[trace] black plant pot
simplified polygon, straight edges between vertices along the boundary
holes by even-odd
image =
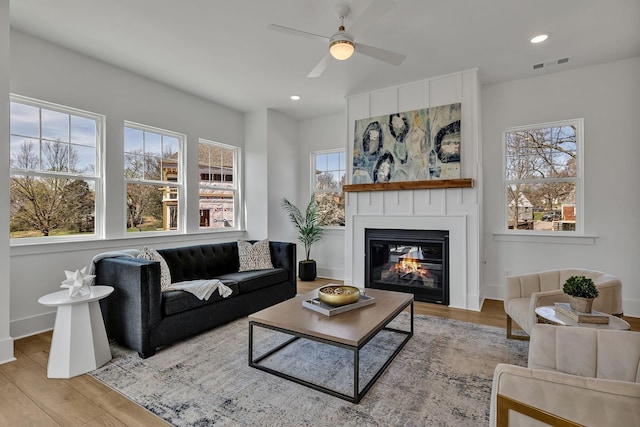
[[[301,281],[311,281],[315,280],[316,276],[316,262],[313,260],[305,260],[299,261],[298,268],[298,275]]]

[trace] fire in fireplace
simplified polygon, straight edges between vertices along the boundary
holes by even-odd
[[[448,264],[448,231],[428,230],[369,229],[365,229],[365,287],[413,293],[416,300],[449,305]]]

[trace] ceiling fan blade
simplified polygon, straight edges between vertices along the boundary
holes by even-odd
[[[395,4],[390,0],[374,0],[353,24],[350,25],[349,30],[350,34],[359,34],[360,31],[374,22],[393,8]]]
[[[323,36],[295,29],[274,24],[270,24],[266,27],[269,29],[287,34],[293,35],[319,40],[324,42],[328,42],[330,38]]]
[[[355,52],[395,65],[400,65],[406,58],[406,56],[398,53],[371,46],[356,43],[355,48]]]
[[[320,76],[323,72],[327,66],[331,58],[330,54],[328,53],[327,53],[307,76],[309,78],[315,78]]]

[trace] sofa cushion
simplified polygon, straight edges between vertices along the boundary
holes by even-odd
[[[172,283],[171,277],[170,270],[166,261],[162,255],[154,249],[144,246],[138,255],[137,258],[155,261],[159,261],[160,265],[161,276],[160,280],[161,290],[163,291]]]
[[[232,290],[232,294],[226,298],[224,298],[219,294],[218,290],[214,291],[208,300],[200,300],[194,295],[188,292],[177,290],[169,290],[162,293],[162,299],[161,308],[163,316],[168,316],[217,302],[234,297],[239,294],[239,290],[238,283],[231,280],[222,280],[222,282]]]
[[[239,267],[240,272],[256,270],[271,269],[273,268],[269,245],[269,241],[265,239],[252,244],[251,242],[240,240],[237,243],[238,247]]]
[[[248,271],[225,274],[217,277],[225,283],[228,281],[232,281],[237,283],[239,288],[239,293],[242,294],[283,282],[288,279],[288,272],[283,268],[276,268],[272,269]]]

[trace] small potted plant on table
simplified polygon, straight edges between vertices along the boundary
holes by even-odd
[[[592,306],[594,299],[600,294],[593,281],[593,280],[585,276],[570,276],[563,286],[563,292],[571,297],[570,301],[570,305],[572,309],[579,312],[588,313],[592,312]]]
[[[298,270],[299,278],[303,281],[313,281],[316,277],[316,264],[315,260],[310,259],[310,253],[311,245],[321,239],[323,234],[324,230],[318,223],[318,216],[317,203],[313,194],[305,212],[304,217],[299,208],[294,205],[285,198],[282,202],[282,208],[288,215],[298,232],[298,241],[304,245],[306,259],[299,261]]]

